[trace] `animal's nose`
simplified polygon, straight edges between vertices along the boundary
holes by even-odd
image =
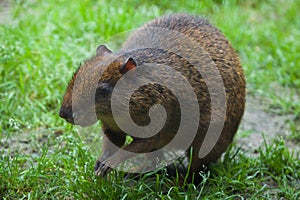
[[[66,119],[71,118],[73,117],[72,108],[70,107],[63,106],[60,108],[59,115],[60,117]]]

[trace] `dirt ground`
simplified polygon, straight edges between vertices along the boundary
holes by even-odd
[[[251,155],[255,155],[257,149],[264,144],[264,138],[268,144],[276,138],[282,136],[285,140],[288,147],[291,151],[300,152],[300,146],[288,139],[287,139],[291,133],[289,130],[288,120],[289,121],[293,120],[293,115],[279,115],[269,111],[267,107],[268,103],[267,101],[261,98],[257,98],[248,95],[247,99],[245,112],[240,127],[240,129],[235,139],[236,139],[237,146],[241,147]]]
[[[9,2],[5,0],[0,0],[0,24],[7,23],[9,21],[11,21],[11,16]]]

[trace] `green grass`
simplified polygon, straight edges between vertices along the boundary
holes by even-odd
[[[232,199],[236,198],[255,199],[266,199],[273,198],[300,199],[299,177],[300,165],[297,156],[288,151],[284,141],[280,139],[258,150],[258,158],[250,157],[234,145],[226,153],[223,159],[210,167],[209,172],[203,174],[203,182],[199,185],[188,184],[185,189],[170,185],[170,181],[165,175],[158,175],[154,181],[145,175],[139,180],[125,180],[113,173],[108,180],[95,177],[93,173],[93,167],[96,156],[87,149],[87,145],[77,136],[77,128],[67,124],[58,117],[58,110],[68,81],[78,65],[93,54],[98,44],[118,33],[138,27],[148,20],[166,13],[179,12],[188,12],[206,17],[224,32],[240,55],[246,75],[248,94],[262,96],[270,101],[269,110],[280,115],[292,114],[293,120],[289,121],[290,127],[288,131],[291,136],[289,140],[300,142],[300,75],[299,71],[300,61],[300,29],[299,0],[291,1],[200,1],[174,1],[170,3],[158,1],[101,1],[49,1],[34,0],[30,1],[11,1],[11,14],[13,19],[6,23],[0,24],[0,133],[1,145],[7,142],[8,146],[0,147],[0,198],[13,199],[52,199],[72,197],[76,199],[88,198],[97,199],[193,199],[198,197],[212,199]],[[31,150],[24,150],[16,144],[10,143],[11,138],[20,138],[24,137]]]

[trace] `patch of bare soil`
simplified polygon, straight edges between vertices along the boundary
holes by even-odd
[[[237,145],[241,147],[248,153],[255,156],[258,148],[264,145],[264,140],[269,144],[276,138],[281,136],[285,139],[290,134],[288,122],[293,120],[294,115],[280,115],[269,112],[267,107],[268,103],[267,101],[261,98],[257,98],[252,96],[248,96],[247,99],[245,113],[242,122],[240,126],[240,130],[236,138]],[[296,152],[300,152],[299,143],[298,145],[291,141],[286,139],[286,144],[288,148],[292,151]]]
[[[8,22],[12,21],[10,9],[10,6],[9,1],[5,0],[0,0],[0,24],[8,23]]]
[[[33,156],[40,156],[42,152],[41,151],[42,148],[47,147],[48,151],[49,152],[54,151],[53,147],[55,142],[55,138],[61,134],[59,131],[55,131],[43,128],[38,128],[40,129],[33,130],[29,132],[16,133],[15,135],[7,137],[3,137],[0,141],[0,155],[7,155],[12,156],[16,155]]]

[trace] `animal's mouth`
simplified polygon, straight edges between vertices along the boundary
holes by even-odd
[[[86,111],[82,112],[73,112],[72,107],[69,107],[63,106],[60,108],[59,115],[60,117],[64,119],[68,122],[75,125],[79,125],[83,127],[89,126],[92,125],[97,122],[97,118],[91,113]]]

